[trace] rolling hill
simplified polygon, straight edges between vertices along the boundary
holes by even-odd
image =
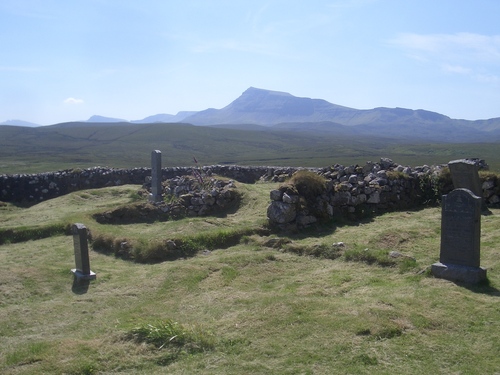
[[[399,163],[408,165],[437,164],[465,157],[474,157],[485,159],[493,170],[500,170],[500,157],[498,153],[498,143],[475,143],[463,144],[396,141],[383,135],[376,136],[354,135],[349,131],[358,129],[327,122],[314,124],[319,131],[304,132],[299,124],[283,124],[284,128],[253,125],[239,125],[223,127],[196,126],[187,124],[175,124],[157,123],[151,124],[74,122],[34,128],[15,126],[0,126],[0,173],[29,173],[98,166],[128,168],[149,166],[151,150],[158,149],[162,151],[164,166],[191,166],[195,157],[202,165],[223,164],[292,166],[325,166],[337,163],[347,165],[358,164],[362,165],[367,161],[377,161],[382,157],[389,157]],[[337,130],[328,133],[323,128]]]
[[[288,93],[250,88],[223,109],[210,109],[199,112],[180,112],[176,115],[159,114],[136,122],[93,116],[89,121],[64,123],[40,127],[12,126],[8,125],[0,126],[0,173],[16,173],[39,172],[68,168],[102,165],[126,168],[148,166],[150,152],[154,149],[162,150],[166,166],[191,166],[194,155],[203,165],[220,164],[299,166],[324,166],[337,163],[347,165],[377,160],[381,157],[389,157],[402,164],[412,165],[445,163],[454,159],[469,157],[485,159],[493,170],[500,170],[500,156],[497,151],[500,140],[500,118],[473,121],[457,120],[429,111],[398,108],[380,108],[361,110],[336,105],[320,99],[300,98]],[[175,118],[183,123],[170,123]]]

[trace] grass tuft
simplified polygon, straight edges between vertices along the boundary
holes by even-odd
[[[283,251],[297,254],[303,256],[310,256],[327,259],[335,259],[340,258],[342,254],[339,248],[325,244],[301,245],[293,243],[283,245]]]
[[[289,181],[289,184],[295,186],[299,194],[303,196],[308,200],[315,200],[315,198],[325,192],[326,188],[326,180],[321,176],[311,171],[307,170],[301,170],[294,173]]]
[[[396,265],[396,261],[390,258],[387,250],[376,250],[356,248],[354,249],[349,249],[344,252],[345,261],[363,262],[371,265],[374,264],[385,267],[391,267]]]
[[[41,361],[45,355],[47,355],[50,349],[50,345],[44,342],[35,342],[31,343],[28,343],[19,348],[6,354],[5,360],[6,366],[11,366],[26,365]]]
[[[215,349],[215,336],[204,330],[198,326],[188,327],[172,320],[167,319],[151,323],[146,323],[134,328],[128,333],[127,337],[137,342],[144,342],[150,344],[159,349],[171,347],[183,348],[189,353],[201,352]]]

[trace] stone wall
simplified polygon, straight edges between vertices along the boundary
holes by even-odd
[[[0,201],[34,203],[64,195],[74,191],[130,184],[142,185],[150,181],[151,173],[151,168],[116,169],[100,167],[85,169],[75,169],[35,174],[0,175]],[[255,167],[214,165],[202,168],[204,173],[210,175],[215,174],[242,182],[251,183],[257,181],[268,172],[269,167]],[[193,169],[189,167],[171,167],[162,169],[162,180],[183,176],[192,175]],[[275,170],[292,172],[297,168],[278,168]]]
[[[270,222],[283,228],[304,227],[317,221],[322,218],[339,217],[359,218],[370,214],[421,207],[427,204],[434,204],[439,202],[442,195],[450,192],[453,188],[451,177],[446,166],[427,166],[411,167],[399,165],[386,158],[382,158],[379,163],[368,162],[365,166],[347,166],[337,165],[317,171],[327,180],[325,192],[311,200],[304,199],[293,186],[282,185],[279,189],[271,191],[270,196],[271,201],[267,212]],[[494,173],[482,178],[483,197],[487,206],[498,206],[500,202],[500,189],[498,178]]]
[[[135,204],[122,206],[103,212],[97,213],[93,215],[97,222],[104,224],[124,224],[132,222],[147,222],[164,221],[188,217],[212,215],[222,212],[239,202],[240,196],[232,180],[226,181],[214,178],[207,178],[200,181],[191,176],[182,176],[162,181],[162,194],[165,199],[157,202],[136,202]],[[145,183],[145,189],[139,190],[139,194],[143,196],[150,193],[151,189]]]
[[[384,157],[379,163],[369,162],[364,166],[348,166],[336,165],[324,168],[308,168],[324,176],[328,181],[328,192],[319,200],[328,209],[328,213],[345,215],[362,213],[366,210],[383,212],[388,210],[403,209],[419,206],[436,197],[451,190],[451,186],[437,186],[435,182],[443,166],[431,166],[411,167],[399,165]],[[35,174],[0,175],[0,201],[34,203],[64,195],[74,191],[127,184],[142,185],[150,180],[151,168],[115,169],[99,167],[81,170],[77,169]],[[253,166],[215,165],[201,168],[206,175],[217,175],[246,183],[251,183],[261,180],[266,181],[283,182],[296,171],[306,168]],[[500,201],[500,192],[498,178],[493,174],[483,182],[483,195],[488,206],[498,205]],[[191,167],[170,167],[162,169],[162,180],[194,174]],[[283,199],[282,195],[277,199]]]

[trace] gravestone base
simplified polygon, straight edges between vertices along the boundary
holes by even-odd
[[[473,267],[460,265],[450,264],[444,264],[440,262],[436,262],[431,267],[431,271],[434,276],[438,278],[442,278],[447,280],[467,283],[474,284],[480,283],[482,281],[486,280],[486,269],[482,267]]]
[[[86,274],[81,271],[77,269],[71,269],[71,271],[74,275],[78,281],[83,280],[95,280],[96,278],[96,274],[93,272],[91,270],[89,274]]]

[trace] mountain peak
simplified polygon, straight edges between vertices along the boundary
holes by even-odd
[[[106,117],[97,115],[94,115],[90,117],[86,122],[97,122],[101,123],[108,122],[128,122],[127,120],[115,118]]]
[[[4,122],[0,123],[0,125],[23,126],[26,127],[37,127],[41,125],[37,124],[21,120],[15,119],[11,119],[13,120],[8,120]]]
[[[257,96],[265,97],[270,96],[282,96],[293,97],[292,95],[286,92],[277,91],[262,89],[261,88],[249,87],[248,89],[244,91],[240,97]]]

